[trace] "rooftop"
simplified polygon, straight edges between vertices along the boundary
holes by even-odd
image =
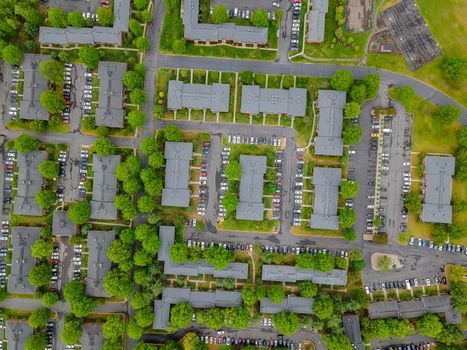
[[[105,341],[103,334],[102,325],[99,323],[86,323],[82,325],[82,330],[80,339],[81,349],[84,350],[98,350],[102,349]]]
[[[311,281],[316,284],[335,285],[347,285],[347,275],[346,270],[339,270],[335,269],[328,272],[322,272],[312,269],[299,269],[294,266],[280,265],[263,265],[262,270],[262,280],[267,281],[284,282],[295,283],[299,281]]]
[[[352,349],[360,350],[364,350],[365,348],[362,338],[359,317],[356,315],[351,315],[347,316],[342,317],[344,329],[346,335],[349,339],[352,345]]]
[[[67,237],[75,235],[77,232],[77,225],[72,222],[72,221],[68,219],[67,215],[67,211],[54,211],[53,216],[52,233],[53,235]]]
[[[26,320],[7,320],[6,323],[6,339],[8,343],[8,349],[23,349],[25,348],[24,344],[27,339],[33,334],[33,330]]]
[[[272,302],[269,298],[263,298],[260,302],[260,313],[275,314],[285,311],[300,314],[307,314],[311,315],[314,314],[313,310],[313,306],[314,298],[309,298],[299,297],[291,295],[286,296],[279,305]]]

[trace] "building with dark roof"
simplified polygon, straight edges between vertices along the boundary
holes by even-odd
[[[191,289],[167,287],[163,289],[162,298],[163,299],[154,301],[154,314],[153,329],[164,329],[169,325],[170,311],[170,307],[175,304],[186,303],[190,304],[194,308],[201,309],[205,308],[224,307],[235,307],[240,306],[243,304],[241,292],[233,291],[225,291],[219,290],[203,292],[190,290]]]
[[[23,93],[23,97],[20,103],[20,107],[19,114],[21,119],[36,120],[49,120],[49,114],[39,101],[40,95],[47,90],[48,86],[47,80],[43,78],[39,71],[39,66],[42,61],[50,61],[51,55],[28,54],[24,54],[22,66],[24,76]]]
[[[249,220],[262,221],[264,218],[264,204],[262,200],[263,196],[263,191],[264,175],[266,172],[266,162],[267,158],[264,156],[260,156],[240,155],[239,161],[241,169],[239,196],[239,202],[236,211],[236,220]]]
[[[262,88],[257,85],[243,85],[242,88],[241,109],[241,113],[253,115],[261,113],[278,114],[284,114],[293,117],[305,117],[306,109],[307,94],[306,89],[301,88],[279,89]]]
[[[52,234],[56,236],[69,237],[75,235],[77,232],[77,225],[70,220],[67,216],[67,211],[54,211],[53,215]]]
[[[11,319],[11,320],[6,321],[6,339],[8,343],[8,349],[16,350],[17,349],[25,349],[25,341],[33,334],[33,330],[26,320],[15,320]]]
[[[158,254],[158,260],[164,263],[164,274],[169,275],[196,276],[203,275],[212,275],[216,278],[248,279],[248,263],[231,263],[221,270],[215,268],[204,260],[196,263],[176,263],[171,260],[170,255],[170,250],[175,241],[175,227],[171,226],[160,226],[159,231],[159,236],[161,244]]]
[[[40,236],[40,227],[13,227],[11,234],[12,251],[11,270],[8,279],[7,289],[8,293],[23,294],[34,294],[36,291],[36,287],[30,284],[28,277],[30,270],[36,265],[36,259],[32,256],[31,247]]]
[[[209,110],[215,113],[220,112],[229,112],[230,92],[230,84],[225,84],[215,83],[211,85],[201,84],[186,84],[180,81],[172,80],[169,83],[167,101],[167,105],[169,109],[177,110],[183,108],[203,110]]]
[[[283,299],[281,303],[277,304],[273,303],[269,298],[263,298],[260,302],[260,312],[267,314],[276,314],[284,311],[299,314],[307,314],[311,315],[314,314],[313,308],[314,298],[308,298],[300,297],[289,295]]]
[[[325,29],[325,17],[328,10],[328,0],[312,0],[311,5],[313,10],[309,11],[308,19],[308,23],[307,42],[312,43],[320,43],[324,41]]]
[[[111,231],[89,231],[87,239],[88,255],[88,265],[87,276],[85,280],[86,288],[86,295],[97,297],[108,297],[108,295],[104,289],[103,284],[104,279],[111,268],[111,263],[106,253],[107,250],[115,239],[115,234]]]
[[[282,282],[295,283],[301,281],[311,281],[316,284],[333,285],[347,285],[347,270],[339,270],[335,269],[328,272],[323,272],[312,269],[299,269],[294,266],[280,265],[263,265],[262,270],[262,281]]]
[[[165,142],[164,158],[166,159],[165,176],[165,185],[162,191],[162,198],[161,202],[162,206],[183,207],[188,207],[189,205],[191,192],[189,188],[190,168],[190,163],[193,157],[193,144],[190,142]]]
[[[122,32],[124,33],[128,32],[128,26],[130,14],[130,2],[127,0],[116,0],[113,2],[114,14],[114,20],[113,27],[104,27],[96,26],[92,28],[80,28],[70,27],[64,28],[42,27],[39,28],[39,42],[43,45],[59,45],[63,46],[70,45],[93,45],[98,44],[121,45],[122,41]]]
[[[349,315],[342,317],[345,334],[349,339],[352,345],[352,349],[359,350],[364,350],[365,348],[362,337],[359,319],[358,315]]]
[[[98,350],[102,349],[105,341],[103,334],[102,325],[99,323],[84,323],[82,326],[82,330],[80,340],[81,350]]]
[[[121,128],[124,126],[123,91],[123,78],[127,68],[127,63],[118,62],[100,61],[98,67],[98,76],[100,81],[99,92],[99,103],[95,115],[96,125],[117,128]]]
[[[421,216],[421,220],[425,222],[444,223],[448,224],[452,223],[452,208],[451,204],[452,186],[452,179],[455,169],[455,158],[451,156],[426,156],[424,159],[424,202]]]
[[[430,313],[445,313],[446,322],[450,324],[457,324],[461,322],[462,318],[460,314],[452,308],[451,296],[447,295],[443,295],[441,296],[424,296],[417,300],[400,302],[392,301],[383,301],[370,303],[368,309],[369,317],[373,319],[380,319],[392,317],[397,317],[402,319],[411,318],[417,318]]]
[[[319,155],[334,156],[342,156],[343,152],[342,126],[343,124],[343,113],[346,103],[346,92],[330,90],[319,90],[318,95],[319,120],[317,134],[314,140],[315,154]]]
[[[315,167],[313,171],[313,179],[312,179],[314,187],[313,198],[313,212],[310,219],[310,228],[317,229],[338,230],[339,226],[339,218],[337,214],[338,207],[339,187],[341,182],[342,170],[341,168],[331,168]]]
[[[117,191],[117,180],[115,174],[116,169],[121,160],[121,155],[101,156],[94,154],[93,157],[93,164],[92,164],[94,173],[93,180],[93,188],[92,199],[90,203],[91,207],[91,219],[116,220],[118,216],[114,202]]]
[[[31,151],[26,154],[18,152],[17,165],[19,169],[17,191],[14,201],[14,214],[18,215],[37,216],[43,216],[43,210],[38,204],[35,199],[36,194],[42,189],[42,176],[39,171],[38,168],[41,162],[47,159],[47,152],[43,151]]]
[[[199,0],[186,0],[183,4],[183,13],[184,35],[185,39],[197,42],[220,43],[240,43],[246,45],[265,45],[268,40],[268,28],[266,27],[243,26],[232,23],[213,24],[199,23],[198,19],[199,13]]]

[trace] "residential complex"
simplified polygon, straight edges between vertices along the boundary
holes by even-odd
[[[169,109],[177,110],[182,108],[210,110],[215,113],[220,112],[228,112],[230,99],[230,85],[226,84],[214,83],[213,85],[197,84],[186,84],[180,81],[171,80],[169,83],[168,92],[168,100],[167,105]]]
[[[308,23],[307,42],[312,43],[320,43],[324,41],[325,31],[325,18],[328,11],[329,4],[329,0],[311,0],[311,11],[308,12]]]
[[[365,345],[363,342],[360,326],[360,321],[358,315],[347,315],[342,317],[344,329],[346,335],[349,339],[352,345],[352,349],[359,350],[365,350]]]
[[[310,281],[316,284],[332,285],[337,286],[343,286],[347,284],[347,271],[335,269],[327,272],[321,272],[314,269],[300,269],[294,266],[282,265],[262,265],[262,281],[296,283],[300,281]]]
[[[101,324],[96,322],[97,323],[87,323],[83,324],[82,331],[80,339],[81,349],[84,350],[97,350],[102,349],[105,341]]]
[[[52,233],[54,236],[67,237],[74,236],[77,232],[77,225],[70,220],[67,215],[67,211],[57,211],[59,210],[53,212]]]
[[[281,303],[273,303],[269,298],[265,298],[260,301],[260,312],[267,314],[276,314],[282,312],[289,312],[299,314],[303,314],[314,315],[313,306],[314,298],[308,298],[300,297],[289,295],[283,299]]]
[[[26,320],[15,320],[13,319],[6,322],[6,339],[8,343],[8,348],[15,349],[24,349],[25,344],[24,344],[27,339],[33,334],[33,330]]]

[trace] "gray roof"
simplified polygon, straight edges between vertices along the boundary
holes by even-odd
[[[461,322],[461,318],[452,307],[450,296],[446,295],[442,296],[425,296],[417,300],[401,302],[391,301],[385,301],[370,303],[368,309],[370,318],[374,319],[378,319],[391,317],[406,318],[414,318],[422,316],[429,313],[445,313],[446,322],[456,324]]]
[[[100,80],[99,95],[99,103],[95,115],[96,125],[100,126],[115,127],[113,128],[123,127],[124,121],[123,96],[123,77],[127,68],[127,64],[121,62],[99,61],[98,74]]]
[[[40,163],[47,158],[47,152],[43,151],[31,151],[26,154],[18,152],[17,164],[19,169],[17,191],[14,201],[14,214],[18,215],[39,216],[43,215],[43,211],[37,203],[35,199],[36,194],[42,189],[42,176],[38,169]]]
[[[99,323],[86,323],[82,325],[82,330],[80,339],[81,349],[84,350],[101,350],[105,341],[103,334],[102,325]]]
[[[352,349],[360,350],[364,350],[365,348],[362,338],[359,317],[356,315],[351,315],[349,316],[342,316],[343,324],[346,336],[348,337],[352,345]]]
[[[262,270],[262,280],[265,281],[284,282],[295,283],[299,281],[311,281],[316,284],[335,285],[347,285],[347,274],[346,270],[339,270],[335,269],[328,272],[322,272],[312,269],[299,269],[294,266],[280,265],[263,265]]]
[[[268,40],[268,28],[266,27],[240,26],[233,23],[214,24],[198,23],[199,7],[199,0],[189,0],[184,1],[183,12],[184,36],[186,40],[207,41],[220,41],[224,40],[248,44],[266,44]]]
[[[164,156],[166,160],[165,175],[165,186],[162,192],[162,206],[185,207],[189,207],[190,197],[189,183],[190,173],[190,162],[193,156],[193,144],[189,142],[165,142],[165,147]]]
[[[204,260],[197,263],[185,263],[179,264],[171,261],[170,254],[170,250],[175,241],[175,228],[172,226],[160,226],[159,231],[159,236],[161,244],[158,254],[158,260],[164,262],[164,273],[170,275],[198,276],[199,275],[212,275],[217,278],[223,278],[246,279],[248,278],[248,263],[231,263],[221,270],[215,268]]]
[[[312,0],[311,3],[312,9],[321,11],[326,12],[328,11],[329,4],[329,0]]]
[[[41,27],[39,29],[39,41],[41,44],[62,45],[62,46],[74,44],[77,45],[89,45],[100,44],[121,45],[121,32],[128,32],[128,27],[130,12],[130,4],[128,0],[114,0],[114,20],[113,27],[102,27],[98,26],[91,28],[79,28],[71,27],[63,28]]]
[[[154,314],[153,329],[164,329],[168,326],[170,317],[170,309],[171,305],[183,303],[187,303],[196,308],[230,307],[235,307],[240,306],[243,304],[241,292],[233,291],[224,291],[220,290],[210,291],[193,291],[189,289],[181,288],[167,287],[163,289],[162,300],[156,300],[154,303]]]
[[[277,304],[273,303],[269,298],[265,298],[260,301],[260,313],[275,314],[285,311],[300,314],[307,314],[311,315],[314,314],[313,309],[313,305],[314,299],[310,298],[299,297],[291,295],[289,295],[283,299],[281,303]]]
[[[77,225],[72,222],[67,216],[67,211],[54,211],[53,216],[53,220],[52,231],[53,235],[67,237],[75,235],[77,232]]]
[[[291,88],[287,90],[283,89],[277,89],[261,88],[256,85],[242,85],[241,112],[247,114],[269,113],[272,114],[285,114],[290,116],[299,117],[305,116],[306,110],[307,93],[305,88]]]
[[[24,54],[24,57],[22,65],[24,74],[23,97],[20,103],[20,116],[22,119],[37,120],[49,120],[49,114],[39,101],[41,93],[47,90],[48,85],[46,81],[39,72],[39,64],[43,61],[50,61],[51,55],[28,54]]]
[[[455,165],[455,158],[451,156],[426,156],[424,160],[425,170],[425,196],[421,218],[424,222],[447,223],[452,223],[452,208],[450,204],[452,191],[452,176],[454,175]]]
[[[8,293],[25,294],[34,294],[36,291],[36,286],[31,285],[28,278],[30,270],[35,266],[36,260],[32,255],[31,251],[31,247],[40,236],[40,227],[12,227],[12,250],[11,271],[8,280],[7,289]]]
[[[337,230],[339,227],[339,218],[337,214],[338,204],[338,188],[341,182],[342,170],[341,168],[329,168],[315,167],[313,177],[314,190],[313,195],[313,213],[310,219],[310,227],[316,229],[320,229]]]
[[[320,43],[324,41],[325,29],[325,20],[326,12],[318,10],[310,10],[308,17],[308,24],[307,41],[314,43]]]
[[[230,90],[230,85],[215,83],[213,85],[199,84],[186,84],[180,81],[171,80],[169,81],[168,96],[168,100],[167,104],[169,109],[173,109],[175,110],[183,108],[196,109],[208,109],[214,112],[229,112]]]
[[[27,339],[33,334],[33,330],[26,320],[7,320],[6,323],[6,339],[8,342],[8,349],[25,349],[24,344]]]
[[[263,221],[264,205],[262,201],[263,191],[264,174],[266,173],[266,162],[267,158],[264,156],[258,156],[240,155],[239,161],[241,169],[240,187],[239,194],[239,203],[236,212],[236,220],[250,220]]]
[[[117,210],[114,203],[117,190],[117,181],[115,175],[116,168],[121,160],[121,155],[101,156],[94,154],[93,157],[93,169],[94,173],[93,182],[93,191],[91,205],[91,218],[95,219],[110,220],[117,220]]]
[[[343,110],[346,104],[346,92],[330,90],[319,90],[318,95],[319,118],[318,133],[314,140],[315,154],[319,155],[338,156],[342,156],[343,152],[342,127],[343,121]]]
[[[88,270],[86,280],[86,294],[90,296],[99,297],[108,297],[108,295],[104,289],[103,284],[103,280],[111,268],[111,263],[106,253],[107,250],[115,239],[115,234],[111,231],[89,231],[87,239],[88,252]]]

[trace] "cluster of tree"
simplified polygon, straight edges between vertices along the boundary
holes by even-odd
[[[237,195],[229,191],[224,195],[224,197],[222,200],[222,204],[228,213],[233,213],[231,212],[235,211],[238,206],[238,204],[239,200]]]
[[[228,265],[234,261],[234,256],[233,251],[225,249],[224,247],[218,246],[211,246],[204,250],[203,256],[205,260],[213,265],[215,269],[224,269]]]
[[[359,125],[357,124],[352,123],[344,127],[343,134],[343,138],[344,144],[349,145],[355,144],[359,142],[362,136],[363,132]]]
[[[151,264],[154,257],[157,253],[160,247],[160,241],[155,228],[149,225],[145,224],[143,225],[139,225],[135,230],[135,237],[141,244],[141,249],[136,250],[134,255],[134,259],[135,265],[140,266],[147,266]]]
[[[323,320],[329,318],[334,312],[334,305],[333,301],[329,295],[325,293],[320,293],[317,298],[316,297],[313,304],[313,308],[314,314],[318,319]]]
[[[356,197],[358,192],[359,186],[358,182],[354,181],[343,181],[341,184],[341,193],[344,198],[354,198]]]
[[[53,59],[49,61],[42,61],[39,66],[39,73],[47,80],[58,84],[63,83],[64,69],[64,64],[61,62]]]
[[[44,108],[50,113],[53,114],[61,113],[66,106],[66,102],[62,94],[61,95],[58,91],[50,90],[46,90],[41,93],[41,94],[39,98],[39,101]]]
[[[32,136],[31,136],[27,134],[21,134],[21,135],[17,137],[14,141],[14,149],[21,153],[26,154],[31,151],[38,150],[40,146],[40,144],[38,140]]]
[[[153,264],[146,267],[141,267],[135,270],[134,271],[133,279],[135,283],[141,286],[141,290],[133,294],[130,304],[135,310],[141,309],[147,306],[156,298],[162,293],[163,287],[159,277],[160,273],[160,267],[157,262]]]
[[[174,262],[178,263],[191,262],[198,262],[202,256],[201,247],[193,245],[189,247],[183,242],[177,242],[171,247],[170,254],[171,258]]]
[[[243,287],[242,292],[242,298],[244,305],[248,306],[252,306],[255,305],[258,300],[261,301],[266,295],[266,290],[264,287],[260,286],[247,285]]]
[[[452,105],[445,105],[438,108],[434,115],[434,117],[438,119],[441,123],[445,124],[449,124],[454,122],[458,120],[461,114],[461,111],[459,107]]]
[[[105,340],[103,347],[103,349],[120,349],[122,346],[122,337],[124,333],[125,329],[125,324],[123,320],[120,315],[115,315],[111,316],[108,316],[105,323],[102,326],[103,333]]]
[[[82,328],[81,327],[81,320],[79,319],[67,319],[69,320],[65,320],[63,328],[61,334],[61,339],[64,344],[69,345],[79,344],[81,335]]]
[[[238,161],[237,161],[234,160],[229,162],[225,169],[225,175],[231,180],[237,180],[240,178],[241,174],[241,169],[240,165]]]
[[[142,168],[140,159],[136,156],[127,156],[123,162],[120,162],[116,169],[116,176],[117,180],[123,182],[123,191],[129,195],[135,195],[139,191],[142,186],[142,183],[139,176]]]
[[[433,229],[432,234],[432,238],[436,245],[442,245],[450,239],[461,239],[466,236],[466,232],[464,227],[460,225],[456,224],[444,225],[446,224],[436,224]]]
[[[354,349],[348,337],[343,334],[343,332],[339,332],[335,333],[325,334],[322,339],[326,346],[327,346],[328,350],[350,350]]]
[[[297,256],[296,261],[296,267],[300,269],[315,269],[319,271],[325,272],[330,271],[334,268],[334,257],[329,254],[322,252],[318,252],[315,256],[308,253],[301,254]]]
[[[121,195],[117,195],[114,202],[117,209],[119,209],[122,215],[123,219],[130,221],[135,220],[138,215],[138,209],[132,198],[129,194],[119,194]]]
[[[318,286],[312,282],[310,281],[302,281],[298,283],[299,290],[300,296],[308,298],[312,298],[316,296],[318,291]]]
[[[47,345],[48,343],[46,335],[43,333],[36,333],[27,338],[24,344],[24,349],[27,350],[40,350],[44,349]]]
[[[77,224],[81,225],[86,223],[90,218],[91,213],[91,209],[89,201],[85,200],[84,201],[76,202],[70,204],[68,208],[67,215],[68,219],[74,223]]]
[[[45,286],[49,284],[52,276],[52,271],[50,266],[45,262],[42,263],[32,268],[31,269],[29,273],[28,279],[31,284],[32,285],[38,287]]]
[[[457,134],[457,139],[460,146],[455,153],[456,162],[455,167],[455,178],[463,182],[467,181],[467,127],[463,127]]]
[[[116,147],[115,146],[108,138],[102,136],[95,139],[93,147],[94,152],[100,156],[105,156],[114,155],[116,151]]]
[[[104,279],[104,283],[103,285],[105,290],[110,296],[115,297],[128,297],[131,293],[134,287],[134,283],[130,279],[129,273],[124,271],[119,268],[114,268],[109,271]]]
[[[363,255],[361,251],[357,249],[355,249],[350,251],[349,261],[350,263],[350,270],[354,272],[362,271],[362,270],[366,268],[366,264],[363,258]]]
[[[352,119],[357,118],[360,114],[360,103],[353,101],[347,103],[344,110],[344,117],[348,119]],[[362,86],[364,85],[360,85],[358,86]],[[366,95],[366,90],[365,93]]]
[[[451,57],[446,57],[443,61],[441,67],[443,76],[448,80],[453,82],[458,83],[465,81],[467,74],[467,58],[460,56],[455,56]]]
[[[28,318],[28,322],[30,326],[34,329],[36,329],[45,326],[50,316],[50,311],[47,309],[35,309]]]
[[[80,60],[85,66],[89,68],[94,69],[98,67],[99,62],[104,55],[104,51],[100,51],[96,48],[91,46],[81,46],[78,53],[78,56]]]
[[[56,194],[53,192],[49,190],[40,190],[40,191],[36,193],[35,199],[37,203],[43,210],[48,211],[56,202]]]
[[[370,340],[376,338],[381,339],[385,339],[389,337],[394,337],[402,339],[414,332],[410,329],[409,320],[405,319],[401,319],[389,318],[385,319],[371,320],[368,318],[363,318],[361,322],[362,328],[362,333],[365,339]]]
[[[404,205],[409,212],[415,214],[419,214],[421,213],[422,205],[422,201],[421,194],[417,192],[410,192],[404,199]]]
[[[92,27],[95,23],[92,18],[87,18],[85,19],[79,11],[72,11],[67,13],[63,11],[59,8],[49,8],[47,12],[47,21],[48,25],[52,27],[63,28],[70,26],[77,28],[88,27]],[[100,26],[112,26],[114,19],[113,12],[111,8],[101,7],[97,9],[98,22]]]
[[[354,45],[354,38],[345,35],[345,29],[344,25],[345,19],[345,0],[338,0],[336,6],[335,14],[334,19],[337,25],[334,32],[334,36],[331,41],[331,48],[334,48],[335,44],[338,43],[344,46],[352,47],[356,52],[360,49],[358,45]]]
[[[300,327],[300,322],[297,314],[288,312],[281,312],[274,315],[273,320],[274,326],[282,333],[286,335],[291,335],[298,331]]]
[[[79,281],[70,281],[65,287],[63,293],[65,299],[70,305],[71,310],[75,316],[80,317],[86,317],[97,305],[96,300],[92,298],[85,295],[85,286]]]
[[[352,227],[356,220],[355,211],[351,208],[344,208],[339,210],[339,220],[340,226],[344,228],[348,228]]]

